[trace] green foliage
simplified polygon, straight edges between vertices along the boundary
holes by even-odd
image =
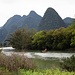
[[[20,29],[22,30],[18,30],[14,32],[11,36],[10,40],[10,44],[13,45],[11,46],[17,49],[21,49],[19,50],[23,49],[21,50],[28,48],[29,45],[31,45],[31,37],[34,33],[31,32],[33,31],[29,31],[25,29]]]
[[[34,31],[31,31],[24,29],[19,30],[14,32],[11,37],[10,39],[10,43],[14,48],[21,49],[31,49],[42,50],[46,48],[48,48],[48,50],[64,50],[70,48],[75,48],[75,21],[72,25],[66,28],[61,27],[61,28],[53,30],[45,31],[40,31],[35,33]]]
[[[63,70],[64,69],[68,71],[75,71],[75,56],[73,54],[70,58],[66,58],[62,60],[64,61],[60,63],[60,64]]]
[[[4,71],[0,69],[0,75],[75,75],[75,72],[62,71],[61,71],[58,69],[53,69],[41,70],[27,70],[21,69],[17,72],[11,72],[4,70]]]
[[[45,35],[46,37],[46,32],[44,31],[39,31],[41,32],[37,32],[34,36],[33,34],[32,40],[33,48],[36,49],[44,49],[45,45],[45,39],[46,41]]]
[[[54,30],[53,34],[52,34],[54,39],[53,42],[53,49],[63,49],[64,47],[64,42],[63,41],[65,37],[64,38],[64,33],[63,32],[64,28],[62,28]]]
[[[35,71],[29,70],[27,71],[21,70],[21,75],[75,75],[75,72],[69,72],[65,71],[67,72],[63,71],[58,70],[60,69],[54,69],[56,70],[52,69],[53,70],[47,69],[49,70],[41,70],[37,71],[33,70]]]
[[[70,43],[71,47],[75,47],[75,30],[73,30],[72,33],[71,44]]]
[[[66,48],[69,47],[69,42],[66,42],[71,40],[65,40],[67,39],[67,35],[65,33],[64,35],[65,28],[61,28],[59,29],[47,31],[42,31],[38,32],[34,35],[33,35],[32,39],[33,38],[32,42],[36,49],[37,46],[39,49],[44,49],[46,46],[50,51],[50,49],[54,49],[55,51],[55,49],[60,50],[61,48],[61,50]],[[67,33],[67,32],[66,31],[66,33]]]
[[[61,28],[53,30],[47,31],[40,31],[38,32],[34,35],[33,35],[32,39],[33,49],[44,49],[45,47],[49,49],[47,50],[64,50],[70,48],[75,48],[75,21],[72,25],[66,28],[61,27]]]

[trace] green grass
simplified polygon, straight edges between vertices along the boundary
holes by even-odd
[[[75,72],[62,71],[61,71],[58,69],[45,69],[43,70],[44,69],[33,70],[29,70],[21,69],[17,71],[19,72],[12,71],[14,72],[11,72],[3,68],[0,68],[0,75],[75,75]]]
[[[10,72],[9,70],[5,69],[5,67],[0,67],[0,75],[17,75],[19,73],[14,71]]]
[[[45,70],[39,70],[37,71],[33,70],[35,71],[30,70],[26,71],[22,70],[20,72],[21,75],[75,75],[75,72],[70,72],[66,71],[65,73],[65,71],[61,71],[58,69],[49,69]]]

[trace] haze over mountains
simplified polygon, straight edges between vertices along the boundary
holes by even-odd
[[[56,11],[52,8],[48,8],[45,13],[43,17],[43,18],[34,11],[32,11],[28,14],[30,15],[25,16],[27,15],[23,15],[22,17],[19,15],[15,15],[7,20],[7,22],[2,26],[4,27],[0,28],[0,42],[2,42],[6,40],[9,36],[9,35],[15,31],[15,30],[27,27],[30,29],[41,30],[47,30],[56,29],[62,27],[67,27],[68,25],[68,24],[72,23],[72,20],[74,19],[69,19],[68,21],[68,18],[67,18],[63,20],[62,19]]]

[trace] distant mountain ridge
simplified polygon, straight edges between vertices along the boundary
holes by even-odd
[[[67,17],[64,19],[63,20],[67,26],[71,25],[74,20],[74,18],[68,17]]]
[[[42,18],[42,17],[35,12],[33,11],[32,11],[28,14],[30,15],[25,16],[27,15],[23,15],[22,17],[19,15],[15,15],[7,20],[8,21],[4,24],[3,28],[7,28],[7,29],[11,27],[11,26],[15,26],[23,28],[23,27],[27,26],[29,26],[27,27],[31,29],[30,24],[32,27],[32,28],[36,29],[40,22]]]
[[[64,22],[57,12],[52,8],[48,8],[45,13],[39,25],[39,26],[38,30],[47,30],[56,29],[62,27],[66,27]]]
[[[9,36],[9,34],[13,33],[15,30],[27,27],[30,29],[36,29],[37,30],[39,24],[42,18],[42,17],[35,12],[36,11],[32,11],[28,14],[30,15],[25,16],[27,15],[23,15],[22,17],[19,15],[15,15],[7,20],[7,21],[0,30],[0,42],[2,42],[8,38]]]
[[[72,19],[70,18],[65,18],[63,21],[62,19],[56,11],[52,8],[48,8],[45,13],[43,17],[43,18],[34,11],[31,11],[27,16],[25,15],[21,16],[19,15],[15,15],[8,19],[7,22],[3,25],[4,26],[0,28],[0,42],[4,42],[10,35],[10,34],[19,29],[27,27],[30,29],[34,29],[39,31],[40,30],[46,30],[57,29],[61,27],[67,27],[69,23],[72,23]]]

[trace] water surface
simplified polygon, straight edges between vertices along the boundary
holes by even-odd
[[[67,53],[63,52],[48,52],[44,53],[40,52],[15,52],[14,48],[10,47],[3,47],[2,50],[1,54],[2,53],[3,53],[7,55],[16,54],[27,56],[29,58],[39,58],[43,59],[56,58],[61,58],[72,57],[70,56],[75,55],[75,53],[69,53],[65,52]]]

